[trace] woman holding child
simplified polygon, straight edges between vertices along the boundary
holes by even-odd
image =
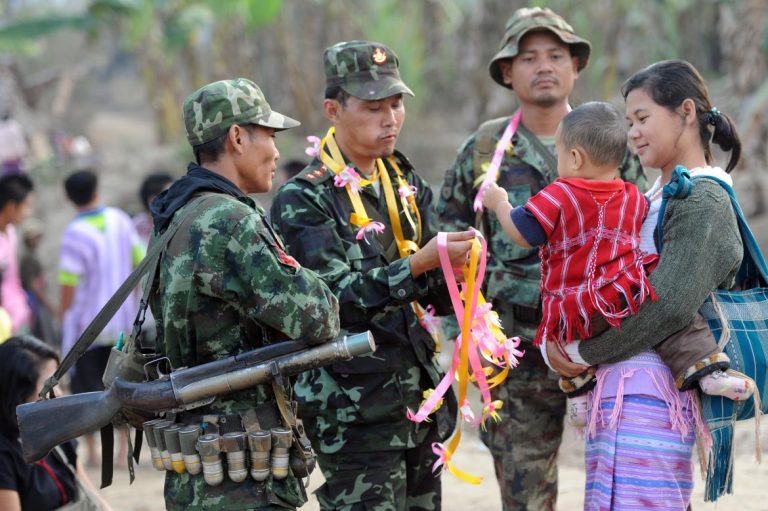
[[[696,312],[713,289],[731,287],[743,253],[742,242],[729,198],[722,186],[710,180],[697,180],[687,198],[669,199],[663,220],[662,248],[658,265],[649,278],[658,300],[646,300],[635,314],[623,320],[620,326],[579,344],[577,351],[568,350],[571,360],[548,344],[548,357],[553,367],[566,377],[578,376],[588,366],[598,365],[596,389],[591,393],[591,411],[586,450],[587,483],[584,510],[600,510],[633,508],[683,510],[688,507],[693,487],[691,457],[696,430],[703,431],[693,392],[678,390],[682,375],[674,375],[659,355],[665,356],[664,340],[687,327],[707,338],[707,328]],[[712,106],[704,79],[689,63],[680,60],[659,62],[634,74],[622,87],[629,127],[629,142],[645,168],[658,168],[663,173],[647,194],[651,206],[641,229],[641,249],[656,253],[653,237],[664,185],[670,190],[691,183],[674,168],[682,164],[692,176],[709,175],[732,184],[729,174],[739,160],[741,145],[732,120]],[[712,166],[710,141],[732,154],[725,170]],[[718,378],[708,379],[715,386]],[[684,379],[695,375],[683,374]]]

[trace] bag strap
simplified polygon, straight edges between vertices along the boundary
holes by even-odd
[[[556,156],[552,154],[551,150],[546,147],[536,135],[531,132],[521,123],[518,127],[517,132],[528,140],[535,149],[538,154],[543,158],[548,168],[546,169],[541,169],[546,178],[547,182],[552,182],[557,171],[557,161]]]
[[[207,193],[195,198],[185,210],[183,215],[177,215],[163,234],[156,238],[149,248],[148,252],[136,269],[131,273],[94,318],[73,346],[68,352],[55,372],[45,383],[39,395],[42,400],[47,395],[53,399],[53,389],[64,375],[87,350],[114,315],[145,274],[152,268],[156,267],[162,251],[165,249],[183,221],[197,211],[204,199],[211,194]]]
[[[753,233],[748,224],[745,216],[732,187],[724,181],[713,176],[702,175],[690,177],[690,185],[669,182],[664,188],[655,234],[658,247],[660,253],[663,245],[663,224],[666,207],[670,197],[685,197],[689,194],[694,182],[699,179],[706,179],[716,182],[727,192],[737,219],[738,225],[744,248],[744,254],[741,265],[736,276],[736,283],[740,286],[751,286],[756,282],[761,285],[768,285],[768,264]],[[687,171],[679,170],[680,180],[685,180],[689,175]]]

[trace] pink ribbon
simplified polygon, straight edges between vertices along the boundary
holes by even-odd
[[[487,190],[491,184],[496,182],[503,157],[510,143],[513,136],[516,132],[521,118],[521,112],[519,109],[512,117],[496,147],[491,161],[488,166],[487,171],[475,197],[473,207],[475,212],[483,210],[482,200]]]
[[[359,241],[365,239],[366,243],[370,243],[366,237],[369,232],[373,232],[374,234],[378,234],[382,233],[385,229],[385,225],[383,223],[376,221],[372,221],[367,224],[359,229],[356,235],[356,239]]]
[[[434,335],[438,330],[440,326],[440,319],[436,315],[435,309],[433,305],[427,305],[420,320],[421,325],[429,334]]]
[[[406,417],[415,422],[423,422],[435,407],[438,400],[442,398],[453,382],[460,363],[460,354],[462,339],[460,335],[457,339],[451,366],[430,397],[423,402],[416,414],[407,409]],[[442,268],[445,276],[449,294],[458,323],[463,325],[464,307],[447,251],[447,233],[441,231],[437,236],[438,252]],[[468,350],[471,369],[481,393],[485,409],[491,409],[491,398],[489,385],[480,358],[478,346],[474,333],[472,331],[468,337],[470,345]],[[485,272],[487,255],[487,242],[479,231],[475,231],[475,236],[481,241],[481,250],[474,289],[471,297],[466,296],[467,288],[464,289],[471,315],[474,319],[476,314],[479,291],[481,287]]]
[[[305,153],[311,157],[315,157],[319,155],[321,140],[318,136],[307,136],[306,139],[311,145],[305,149]]]
[[[460,410],[463,420],[471,424],[477,424],[478,422],[475,416],[470,404],[466,399],[460,408]]]
[[[440,467],[444,465],[446,461],[445,448],[443,444],[438,442],[433,442],[431,445],[432,451],[437,457],[437,459],[433,465],[432,470],[435,473]]]
[[[359,193],[361,189],[360,183],[361,179],[360,175],[352,168],[347,165],[342,171],[335,175],[334,180],[334,184],[336,187],[343,188],[349,184],[352,191],[356,193]]]

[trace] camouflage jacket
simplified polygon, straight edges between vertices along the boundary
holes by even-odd
[[[342,329],[349,332],[371,330],[378,348],[374,354],[303,373],[294,387],[296,398],[315,447],[322,452],[395,450],[413,447],[423,441],[430,427],[436,423],[441,436],[446,437],[452,429],[455,400],[451,394],[449,406],[442,407],[435,422],[418,425],[406,419],[406,407],[416,410],[422,399],[422,391],[435,386],[443,375],[435,360],[433,339],[420,325],[409,303],[416,299],[423,305],[431,304],[444,312],[448,306],[448,294],[440,272],[433,271],[414,279],[411,275],[410,259],[396,256],[385,235],[368,235],[366,240],[356,240],[357,228],[349,223],[352,206],[345,189],[334,186],[333,173],[316,159],[301,173],[281,188],[273,202],[270,216],[276,228],[285,240],[288,250],[305,266],[313,269],[327,282],[339,300]],[[422,219],[422,245],[436,234],[431,190],[425,181],[416,175],[407,159],[396,151],[397,162],[408,182],[417,187],[417,203]],[[377,195],[370,185],[360,193],[369,216],[384,223],[390,234],[391,228],[383,191]],[[400,217],[406,239],[416,239],[402,211]],[[392,182],[396,183],[395,172],[386,164]]]
[[[537,326],[516,321],[514,312],[517,306],[529,309],[539,309],[540,295],[540,264],[537,248],[522,248],[505,234],[498,220],[493,213],[484,212],[482,216],[482,229],[488,241],[488,255],[487,272],[483,292],[500,316],[507,335],[519,335],[532,341]],[[463,230],[475,223],[476,215],[473,209],[473,202],[476,192],[474,162],[477,141],[481,133],[488,133],[488,125],[499,126],[493,137],[484,141],[493,143],[483,151],[491,153],[504,131],[510,118],[504,122],[500,119],[489,121],[469,137],[461,147],[453,164],[446,173],[437,208],[441,228],[448,231]],[[512,207],[522,205],[557,177],[557,169],[550,166],[547,160],[527,138],[518,132],[512,138],[513,151],[504,155],[499,172],[498,185],[507,190]],[[646,178],[638,160],[628,152],[621,168],[621,178],[634,183],[643,191],[646,186]]]
[[[282,250],[281,243],[266,222],[262,212],[251,198],[223,193],[208,193],[198,212],[184,220],[161,260],[150,303],[157,325],[159,347],[175,367],[192,366],[228,357],[286,337],[321,342],[338,334],[337,300],[318,276],[300,266]],[[168,473],[166,483],[166,504],[173,509],[217,509],[226,502],[241,510],[245,501],[256,508],[273,502],[298,507],[305,501],[299,481],[292,476],[279,481],[267,480],[267,488],[249,478],[241,484],[234,483],[227,478],[219,487],[205,486],[202,476]],[[270,386],[263,385],[218,398],[211,404],[193,411],[199,414],[232,414],[241,413],[275,399]],[[183,216],[189,202],[174,214]]]

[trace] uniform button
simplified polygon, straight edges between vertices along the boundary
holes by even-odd
[[[405,289],[399,289],[397,293],[397,295],[401,298],[405,297],[406,296],[406,292]]]

